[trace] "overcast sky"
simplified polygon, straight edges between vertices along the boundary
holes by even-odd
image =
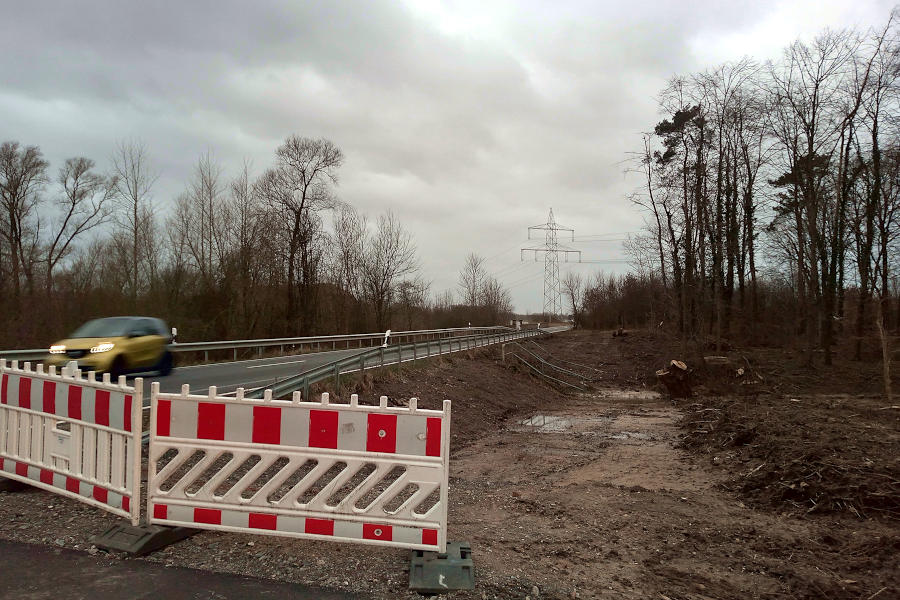
[[[519,262],[519,248],[528,247],[527,227],[544,222],[551,206],[559,223],[573,227],[577,236],[596,236],[573,244],[589,260],[621,259],[620,241],[596,242],[597,236],[616,240],[641,228],[643,219],[626,198],[639,182],[624,173],[628,153],[640,148],[640,135],[660,119],[654,97],[668,78],[748,55],[761,59],[777,58],[786,44],[830,27],[883,25],[894,2],[876,0],[632,2],[437,1],[210,2],[40,2],[3,2],[0,23],[0,139],[40,145],[55,172],[64,158],[84,154],[107,168],[113,147],[124,138],[142,139],[160,176],[152,194],[162,213],[184,187],[198,156],[210,151],[230,175],[248,158],[258,173],[270,165],[274,150],[288,134],[331,138],[346,154],[337,194],[371,217],[391,208],[415,237],[424,274],[435,292],[454,287],[464,256],[472,250],[488,258],[488,267],[509,287],[519,311],[542,308],[543,264]],[[622,264],[572,266],[587,275],[601,268],[622,271]]]

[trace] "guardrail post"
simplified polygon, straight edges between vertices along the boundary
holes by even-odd
[[[236,361],[237,361],[237,348],[234,348],[233,351],[233,360]]]
[[[384,348],[382,347],[380,351],[380,365],[383,369],[384,365]]]
[[[413,343],[413,358],[414,362],[417,361],[417,344]]]
[[[207,362],[208,362],[208,351],[204,351],[204,361]]]

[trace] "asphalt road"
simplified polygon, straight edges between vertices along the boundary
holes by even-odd
[[[181,367],[175,368],[167,378],[154,374],[143,375],[145,404],[149,404],[150,384],[155,381],[160,382],[160,390],[165,393],[178,393],[185,384],[190,386],[191,394],[206,394],[209,387],[215,385],[219,395],[233,394],[240,386],[247,390],[269,387],[278,381],[310,370],[330,362],[368,351],[372,348],[353,348],[348,349],[247,360]],[[426,353],[420,347],[415,355],[412,350],[405,350],[402,357],[403,362],[423,357]],[[431,343],[430,354],[436,354],[439,345],[445,353],[451,345],[446,339],[441,342],[435,341]],[[380,357],[372,356],[365,362],[366,369],[380,365]],[[341,369],[343,373],[355,371],[360,367],[355,364]],[[567,326],[544,330],[552,333],[564,330]],[[396,361],[396,354],[390,352],[390,358]],[[455,340],[452,345],[454,352],[458,349]]]
[[[316,587],[244,576],[177,567],[170,567],[141,560],[119,560],[72,550],[0,540],[0,600],[57,600],[61,599],[110,600],[128,599],[205,600],[283,599],[304,600],[358,600],[367,597],[356,593],[331,591]]]
[[[158,380],[162,393],[178,393],[185,384],[189,385],[192,393],[199,394],[206,393],[209,386],[216,385],[218,394],[231,394],[239,387],[247,389],[269,386],[276,381],[311,369],[338,359],[357,354],[368,349],[353,349],[322,352],[191,366],[176,367],[167,378],[153,374],[143,376],[145,384],[144,398],[149,398],[150,383]]]

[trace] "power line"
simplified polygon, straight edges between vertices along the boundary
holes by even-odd
[[[516,281],[512,283],[507,285],[507,289],[511,289],[520,285],[534,281],[535,281],[544,275],[541,273],[536,273],[538,274],[533,274]]]
[[[627,264],[631,262],[630,259],[599,259],[597,260],[581,260],[576,263],[574,262],[568,264]]]
[[[502,278],[506,281],[514,280],[516,282],[523,278],[530,279],[541,273],[536,273],[530,268],[537,265],[533,263],[520,263],[521,268],[508,273]]]
[[[507,277],[511,274],[524,268],[528,266],[530,263],[517,262],[506,266],[493,273],[494,277],[500,278]]]
[[[512,246],[500,252],[489,257],[484,259],[485,263],[486,262],[493,260],[515,249],[519,249],[520,243],[517,243]]]

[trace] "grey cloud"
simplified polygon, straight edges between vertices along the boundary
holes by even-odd
[[[637,182],[623,174],[626,153],[640,146],[640,135],[660,119],[653,99],[667,77],[702,67],[692,55],[691,41],[705,31],[740,31],[766,16],[776,2],[632,2],[451,2],[446,9],[502,15],[490,31],[446,34],[441,24],[400,2],[222,2],[7,2],[0,25],[0,110],[4,137],[41,146],[56,168],[67,155],[86,154],[104,163],[118,140],[127,137],[143,138],[161,175],[154,194],[162,212],[182,188],[199,154],[211,150],[227,171],[235,172],[245,157],[260,171],[270,163],[275,147],[289,133],[332,138],[347,154],[339,191],[342,198],[372,214],[391,208],[416,236],[426,276],[438,291],[455,285],[456,272],[469,250],[491,256],[525,238],[525,228],[544,220],[551,204],[560,220],[587,234],[639,229],[641,220],[626,198]],[[521,307],[540,307],[540,280],[514,287],[514,298]],[[488,264],[510,272],[507,284],[522,279],[525,268],[514,269],[518,253],[510,252]],[[594,259],[619,255],[619,249],[605,245],[591,251]],[[874,20],[886,16],[873,8]]]

